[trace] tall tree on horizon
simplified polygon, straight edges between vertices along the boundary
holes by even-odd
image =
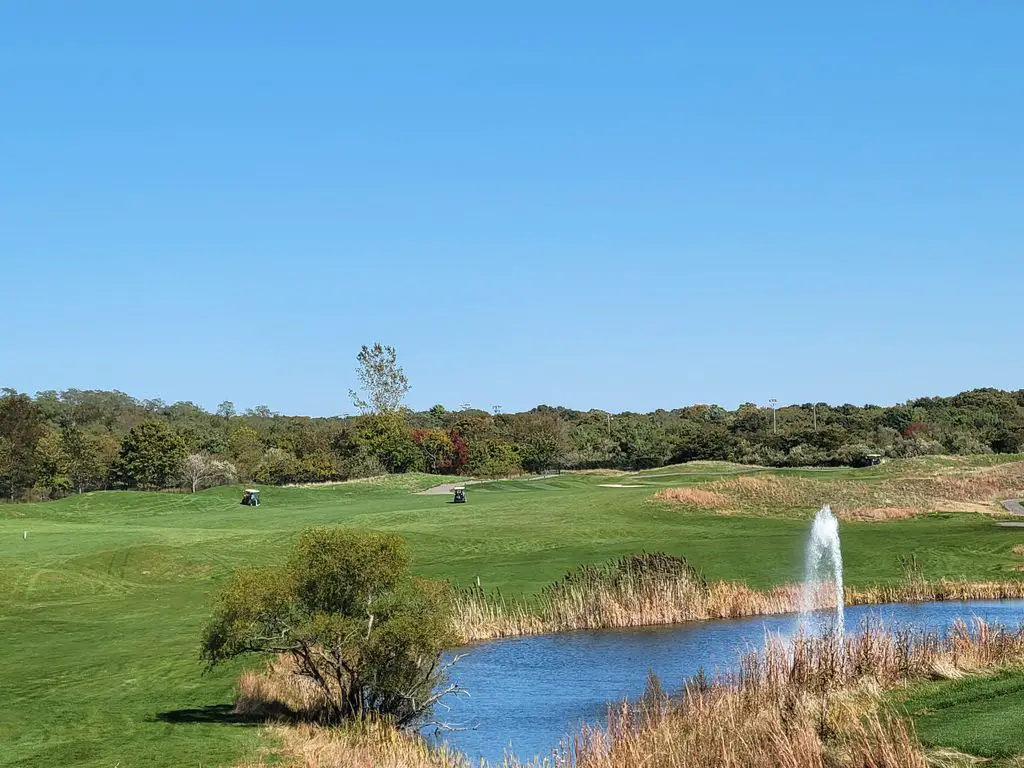
[[[349,391],[353,404],[362,411],[380,415],[397,412],[401,408],[403,399],[411,387],[403,370],[397,363],[397,354],[394,347],[383,345],[377,343],[370,347],[363,345],[357,357],[358,362],[357,375],[363,395],[355,390]]]

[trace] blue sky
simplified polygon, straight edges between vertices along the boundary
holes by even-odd
[[[0,8],[0,384],[20,389],[107,388],[213,407],[222,399],[313,416],[347,412],[359,345],[379,341],[396,346],[412,384],[409,405],[532,407],[538,403],[623,410],[670,408],[694,402],[890,402],[982,386],[1024,388],[1021,324],[1024,290],[1024,4],[1015,1],[857,3],[838,10],[821,3],[517,3],[502,13],[479,3],[354,4],[322,2],[33,2]]]

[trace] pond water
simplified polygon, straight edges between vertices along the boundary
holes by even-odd
[[[452,711],[438,710],[438,718],[468,730],[438,734],[435,738],[445,741],[477,762],[481,757],[499,764],[504,753],[512,752],[521,759],[548,755],[564,736],[584,722],[601,725],[606,716],[608,703],[637,698],[644,693],[648,671],[653,669],[667,691],[679,690],[683,682],[703,667],[709,672],[730,667],[742,652],[762,648],[766,632],[790,636],[797,630],[797,615],[702,622],[640,629],[586,631],[492,641],[471,646],[453,671],[452,678],[470,692],[470,697],[447,701]],[[954,619],[979,617],[989,622],[1015,627],[1024,620],[1024,601],[972,601],[847,607],[846,628],[851,633],[867,620],[881,620],[888,628],[911,627],[924,630],[945,630]]]

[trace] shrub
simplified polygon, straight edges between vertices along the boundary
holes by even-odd
[[[377,714],[391,718],[403,727],[427,715],[441,694],[455,691],[454,687],[437,693],[445,675],[440,652],[452,642],[448,619],[448,593],[445,586],[411,578],[408,551],[403,541],[394,535],[360,533],[337,528],[313,528],[303,533],[283,567],[238,570],[220,595],[202,641],[202,653],[211,665],[245,654],[284,654],[294,673],[316,689],[319,695],[305,699],[318,704],[294,715],[323,722],[337,722]]]

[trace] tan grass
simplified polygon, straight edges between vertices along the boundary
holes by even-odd
[[[819,479],[769,474],[745,475],[700,485],[665,489],[653,495],[656,500],[683,504],[694,508],[715,510],[736,509],[757,513],[769,513],[783,508],[794,509],[814,508],[829,502],[839,518],[855,520],[878,520],[901,519],[928,511],[983,508],[988,512],[991,503],[1011,496],[1024,489],[1024,462],[1012,462],[995,466],[976,468],[957,466],[944,467],[919,476],[896,476],[873,482]]]
[[[468,591],[457,595],[452,616],[453,629],[463,642],[587,629],[663,625],[702,620],[796,613],[801,609],[803,585],[791,583],[759,591],[741,582],[705,582],[663,576],[626,579],[614,585],[600,583],[570,584],[558,590],[546,590],[537,604],[531,605],[489,596],[481,590]],[[845,588],[844,603],[850,605],[908,602],[1015,599],[1024,599],[1024,580],[973,582],[945,579],[930,581],[920,578],[909,578],[895,584]],[[809,599],[813,608],[835,607],[835,592],[827,585]]]
[[[1012,553],[1019,556],[1024,556],[1024,544],[1021,544],[1013,546]]]
[[[611,707],[606,726],[579,729],[551,759],[558,768],[695,768],[765,766],[781,768],[926,768],[926,755],[909,722],[884,708],[884,691],[910,682],[978,673],[1024,663],[1024,628],[1012,631],[977,620],[971,625],[956,621],[945,635],[887,631],[867,623],[857,634],[797,637],[791,645],[771,636],[762,651],[745,654],[734,671],[711,678],[701,675],[689,682],[681,696],[668,698],[654,677],[642,702]],[[446,749],[431,749],[417,736],[401,733],[376,720],[335,729],[306,726],[273,728],[271,734],[280,744],[263,759],[239,768],[263,768],[269,764],[301,768],[470,768],[467,759]],[[505,768],[523,765],[508,757]]]
[[[446,749],[431,749],[418,737],[400,732],[386,723],[370,722],[335,728],[326,728],[309,725],[272,727],[268,735],[280,745],[255,761],[244,763],[239,768],[360,768],[468,768],[469,764],[465,757]]]
[[[694,507],[706,509],[725,509],[730,503],[729,497],[722,493],[702,488],[690,486],[686,487],[668,488],[657,492],[654,497],[659,500],[675,502]]]
[[[299,719],[309,721],[319,720],[321,714],[327,710],[328,704],[321,689],[312,681],[298,674],[298,668],[290,655],[281,655],[271,660],[262,670],[245,670],[237,683],[234,713],[255,719],[268,720]]]
[[[947,636],[886,632],[875,626],[865,626],[858,635],[797,638],[792,647],[777,639],[768,639],[764,651],[743,657],[737,672],[708,681],[703,675],[692,681],[677,701],[651,691],[642,703],[613,708],[606,728],[584,729],[575,741],[573,768],[697,768],[755,766],[839,768],[923,768],[929,763],[910,723],[883,708],[882,691],[915,680],[962,675],[1024,662],[1024,630],[1010,631],[978,622],[971,629],[963,622],[955,623]]]

